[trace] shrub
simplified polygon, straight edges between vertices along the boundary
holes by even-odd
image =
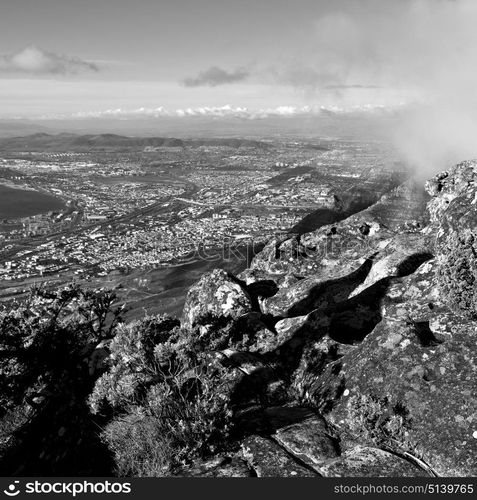
[[[100,343],[112,337],[121,318],[121,308],[114,308],[115,297],[112,292],[105,290],[88,291],[73,284],[52,292],[42,288],[33,289],[24,304],[14,304],[8,309],[0,310],[0,468],[7,475],[19,470],[31,475],[74,475],[80,472],[108,474],[109,458],[98,441],[96,429],[97,419],[92,419],[85,402],[102,368],[101,359],[105,349],[97,349]],[[83,463],[82,469],[78,468],[79,461]]]
[[[442,296],[449,306],[455,312],[471,319],[477,319],[477,256],[477,247],[474,236],[471,232],[467,231],[460,235],[452,233],[447,237],[441,249],[441,253],[439,257],[438,276],[438,282]]]
[[[53,394],[63,391],[65,380],[78,365],[82,368],[75,372],[88,374],[87,366],[85,362],[101,341],[112,337],[117,324],[120,320],[121,310],[112,308],[116,297],[112,292],[103,290],[90,291],[82,290],[78,285],[69,285],[63,289],[51,292],[39,287],[32,290],[25,304],[16,304],[9,311],[0,311],[0,416],[7,411],[26,402],[32,406],[36,406]]]
[[[233,382],[233,374],[228,372],[206,352],[197,332],[180,330],[178,321],[166,316],[154,316],[119,328],[117,336],[111,344],[110,369],[98,381],[89,401],[93,412],[111,413],[113,419],[103,432],[103,437],[114,454],[118,473],[122,475],[145,476],[163,475],[177,465],[186,463],[197,456],[204,456],[224,446],[231,430],[231,412],[228,406],[229,395]]]
[[[160,419],[146,415],[140,408],[135,408],[123,416],[115,419],[104,429],[102,436],[115,458],[116,474],[121,477],[150,477],[159,476],[167,472],[168,464],[173,460],[172,449],[167,436],[163,432]]]
[[[407,410],[403,405],[399,404],[392,405],[387,397],[381,398],[362,394],[349,397],[348,406],[348,429],[352,436],[359,439],[379,447],[387,447],[399,451],[415,451],[415,447],[411,442],[409,436],[409,430],[411,423]]]

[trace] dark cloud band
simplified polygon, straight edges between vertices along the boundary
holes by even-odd
[[[249,77],[249,72],[243,68],[239,68],[234,71],[230,72],[216,66],[213,66],[208,69],[200,73],[195,77],[190,77],[183,80],[184,86],[189,87],[207,86],[212,87],[227,84],[239,83],[245,80]]]
[[[39,75],[44,74],[73,74],[90,71],[98,71],[99,69],[97,65],[91,62],[85,61],[77,57],[75,57],[53,53],[34,46],[29,46],[16,53],[4,55],[0,55],[0,73],[13,73]]]

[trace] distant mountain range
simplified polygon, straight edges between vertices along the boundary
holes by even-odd
[[[37,124],[33,122],[25,121],[18,121],[4,120],[0,119],[0,138],[7,137],[15,137],[21,135],[27,135],[42,132],[46,133],[52,130],[47,126]]]
[[[238,148],[244,147],[265,149],[269,147],[267,143],[254,140],[234,138],[183,139],[162,137],[132,137],[113,134],[82,135],[67,133],[62,133],[54,135],[41,132],[20,137],[8,137],[0,139],[0,151],[17,152],[34,151],[57,152],[119,151],[142,150],[146,148],[171,147],[198,147],[202,146]]]

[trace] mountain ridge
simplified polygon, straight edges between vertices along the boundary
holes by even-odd
[[[270,146],[265,142],[248,139],[233,138],[195,139],[182,139],[167,137],[134,137],[108,133],[100,134],[77,134],[64,132],[56,134],[52,134],[44,132],[37,133],[24,136],[0,138],[0,150],[12,152],[23,152],[39,150],[49,152],[87,152],[115,150],[127,151],[136,150],[143,150],[147,148],[178,147],[199,147],[203,146],[239,148],[244,147],[266,149]]]

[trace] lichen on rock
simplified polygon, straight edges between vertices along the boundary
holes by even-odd
[[[226,317],[236,318],[252,310],[252,301],[247,291],[237,278],[220,269],[215,270],[202,276],[200,280],[194,285],[190,289],[187,295],[182,317],[182,326],[191,328],[200,324],[206,324],[209,318],[214,318]]]

